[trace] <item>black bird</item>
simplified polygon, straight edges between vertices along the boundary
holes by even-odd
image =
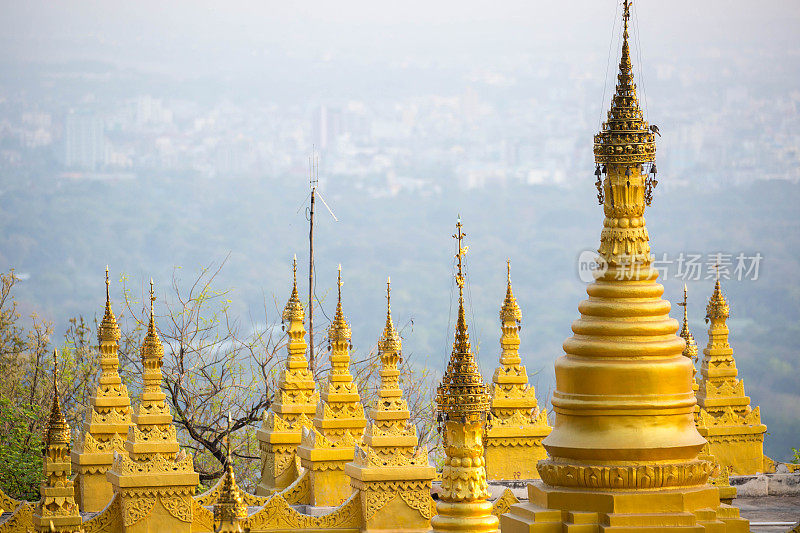
[[[659,129],[657,125],[651,125],[650,128],[651,131],[656,134],[660,137],[661,135]]]

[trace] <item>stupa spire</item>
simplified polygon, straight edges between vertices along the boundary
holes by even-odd
[[[219,500],[214,505],[214,517],[217,527],[214,532],[221,533],[243,533],[241,521],[247,518],[248,514],[247,506],[244,501],[236,481],[233,468],[232,451],[232,445],[230,437],[232,421],[230,413],[228,413],[227,430],[225,439],[226,445],[226,460]]]
[[[155,325],[154,303],[156,299],[152,277],[150,283],[150,313],[146,336],[141,347],[142,385],[139,404],[132,417],[133,424],[129,429],[124,447],[127,454],[115,453],[113,465],[106,476],[120,496],[123,509],[141,503],[140,490],[146,487],[161,503],[168,513],[158,513],[159,530],[187,533],[191,529],[192,497],[200,479],[193,466],[193,457],[181,450],[169,405],[162,387],[163,379],[162,371],[164,350]],[[130,520],[131,527],[140,520],[149,520],[154,513],[154,496],[150,505],[144,505],[135,516],[126,516],[126,528]]]
[[[104,315],[98,329],[99,363],[98,383],[94,393],[90,398],[90,407],[87,411],[83,429],[83,435],[71,453],[73,467],[77,472],[78,494],[80,498],[79,504],[82,511],[97,512],[104,508],[113,495],[112,485],[106,480],[106,473],[113,463],[114,453],[125,453],[124,444],[131,421],[131,404],[126,385],[122,383],[119,373],[118,344],[121,334],[111,306],[109,270],[107,265],[105,273],[106,293]]]
[[[689,328],[688,319],[688,289],[686,284],[684,284],[683,299],[684,300],[676,305],[683,307],[683,322],[680,335],[686,342],[686,347],[683,352],[683,355],[689,358],[694,365],[698,357],[698,348],[695,340]]]
[[[53,400],[44,444],[43,479],[40,488],[40,499],[36,505],[33,515],[34,526],[41,532],[56,531],[62,533],[77,533],[82,530],[80,526],[82,521],[77,503],[74,498],[74,487],[71,479],[70,446],[71,432],[61,409],[58,373],[58,353],[54,348],[53,355]]]
[[[305,315],[297,285],[297,259],[295,255],[293,262],[293,281],[291,293],[282,314],[283,326],[287,333],[287,358],[278,380],[278,390],[274,401],[265,412],[261,428],[257,432],[257,437],[260,443],[262,469],[260,482],[256,489],[256,493],[263,496],[288,487],[299,475],[296,458],[296,450],[301,441],[302,427],[311,427],[311,419],[315,414],[319,397],[316,391],[316,385],[306,357],[307,344],[305,340],[306,330],[304,325]]]
[[[302,466],[311,471],[312,505],[339,505],[351,494],[348,479],[344,472],[345,464],[354,458],[355,446],[361,442],[366,424],[363,407],[357,386],[350,371],[351,330],[344,316],[342,305],[342,283],[341,266],[339,264],[337,277],[338,297],[336,312],[328,330],[330,371],[322,389],[311,429],[304,428],[301,443],[297,450]]]
[[[454,532],[459,531],[480,532],[497,530],[498,519],[491,514],[484,456],[484,430],[489,408],[489,393],[481,375],[470,346],[465,314],[463,293],[465,278],[463,259],[469,249],[462,243],[466,236],[459,216],[453,237],[457,244],[455,281],[459,289],[459,308],[452,353],[436,395],[439,428],[443,437],[443,447],[447,456],[442,472],[442,491],[437,508],[438,514],[430,520],[433,531]]]
[[[382,354],[387,353],[395,353],[399,356],[400,355],[401,343],[399,335],[394,326],[391,314],[391,279],[387,277],[387,291],[386,295],[387,303],[387,311],[386,322],[382,337],[381,338],[378,345],[379,350]]]

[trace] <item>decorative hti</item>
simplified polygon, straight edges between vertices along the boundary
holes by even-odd
[[[58,354],[54,349],[53,360],[53,401],[44,445],[43,478],[40,488],[40,499],[37,503],[33,513],[33,524],[39,532],[82,533],[81,525],[82,521],[77,503],[74,498],[74,485],[71,479],[70,446],[71,432],[62,413],[59,397],[58,375]]]
[[[622,54],[616,89],[606,123],[595,139],[595,160],[604,177],[601,187],[605,217],[598,250],[602,265],[587,288],[588,298],[579,305],[580,318],[571,324],[574,335],[563,343],[565,354],[555,362],[556,388],[551,401],[555,415],[553,431],[542,441],[550,457],[539,462],[540,480],[529,485],[529,503],[516,504],[501,520],[504,533],[605,528],[618,525],[626,531],[700,530],[697,526],[708,525],[716,531],[748,531],[748,525],[735,508],[720,504],[719,491],[707,483],[713,464],[697,457],[706,443],[695,427],[691,361],[683,355],[687,342],[676,335],[678,322],[669,317],[670,303],[662,299],[663,287],[655,281],[659,274],[652,264],[649,239],[644,217],[645,206],[650,203],[654,179],[643,172],[645,164],[654,164],[655,141],[638,105],[628,42],[629,0],[624,1]]]
[[[538,409],[534,388],[528,385],[528,377],[518,351],[520,340],[519,334],[522,313],[512,292],[510,264],[510,259],[507,263],[507,291],[500,313],[502,335],[500,341],[501,348],[500,365],[494,372],[490,409],[491,413],[486,433],[485,452],[487,478],[491,480],[516,479],[530,479],[539,477],[535,462],[546,457],[546,452],[542,445],[542,440],[552,429],[548,424],[546,411]]]
[[[729,306],[722,293],[718,273],[713,293],[706,309],[706,320],[709,324],[708,345],[703,351],[697,400],[700,408],[697,423],[698,430],[708,441],[707,450],[723,468],[730,468],[733,474],[750,475],[771,470],[772,461],[763,454],[763,438],[767,428],[761,421],[759,408],[750,408],[750,398],[745,395],[743,380],[737,378],[737,369],[728,338],[727,320],[729,316]]]
[[[288,487],[299,475],[299,462],[296,455],[296,449],[300,445],[303,427],[310,427],[312,418],[316,411],[319,396],[315,389],[314,378],[305,355],[307,346],[305,341],[304,310],[300,300],[297,285],[297,261],[295,256],[293,267],[293,286],[290,297],[283,311],[282,320],[288,334],[286,363],[282,369],[278,383],[278,392],[274,401],[264,415],[264,420],[261,428],[257,433],[261,450],[261,480],[256,490],[257,495],[268,495]]]
[[[465,316],[463,292],[465,277],[463,270],[463,259],[467,249],[463,244],[464,235],[459,217],[453,237],[457,240],[457,271],[455,279],[459,289],[459,305],[453,349],[445,372],[436,394],[437,414],[439,429],[443,434],[443,446],[446,456],[442,472],[441,493],[437,508],[438,514],[432,518],[431,525],[434,531],[461,532],[485,532],[498,530],[498,518],[491,514],[492,504],[486,500],[489,495],[486,477],[483,440],[486,421],[489,410],[489,393],[484,383],[471,349]]]
[[[71,454],[72,462],[77,472],[78,491],[80,508],[86,512],[96,512],[102,510],[113,497],[113,488],[106,478],[106,473],[112,465],[115,452],[125,454],[124,443],[131,424],[131,404],[126,386],[122,382],[119,374],[118,343],[121,334],[110,303],[110,285],[108,268],[106,268],[106,299],[104,315],[98,330],[99,358],[100,371],[98,375],[98,384],[94,394],[90,399],[90,407],[87,411],[83,436]]]
[[[348,478],[344,472],[345,464],[353,460],[355,448],[361,441],[366,423],[359,393],[350,373],[350,348],[351,330],[343,315],[341,289],[341,266],[339,266],[338,281],[338,299],[336,313],[328,331],[328,335],[331,367],[313,421],[313,428],[304,428],[301,444],[297,451],[302,466],[308,470],[311,480],[311,505],[332,506],[341,504],[352,492]]]
[[[134,533],[154,531],[189,532],[191,528],[193,507],[192,497],[199,481],[199,475],[194,471],[192,457],[180,450],[170,409],[166,402],[166,396],[161,388],[162,382],[163,346],[156,331],[153,305],[155,299],[152,280],[150,284],[150,317],[146,335],[141,350],[143,373],[142,391],[139,404],[133,416],[134,425],[129,428],[125,448],[127,454],[115,454],[113,466],[106,475],[121,500],[121,511],[126,533]]]
[[[398,365],[402,359],[402,346],[400,337],[394,326],[391,315],[390,296],[390,284],[387,280],[387,313],[385,329],[378,345],[381,368],[379,372],[381,383],[376,402],[368,412],[373,422],[367,426],[363,447],[356,447],[354,461],[345,465],[345,472],[350,476],[353,489],[361,491],[361,504],[365,523],[363,530],[427,531],[430,527],[431,509],[431,482],[435,474],[435,469],[429,465],[427,449],[418,447],[417,429],[409,423],[410,413],[399,382],[400,372]]]

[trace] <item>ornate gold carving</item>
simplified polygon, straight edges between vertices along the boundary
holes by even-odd
[[[657,463],[635,466],[586,465],[557,462],[548,459],[539,462],[538,469],[543,481],[549,485],[567,487],[585,487],[595,489],[646,489],[680,487],[702,485],[706,482],[713,468],[711,461],[699,460],[682,463]]]
[[[501,515],[508,512],[512,504],[520,503],[518,499],[508,487],[497,500],[493,503],[492,510],[492,514],[499,517]]]
[[[165,509],[175,518],[183,522],[192,523],[192,510],[193,506],[192,499],[182,495],[174,494],[169,494],[159,493],[159,500]]]
[[[103,510],[93,517],[83,523],[83,528],[85,533],[118,533],[122,530],[121,508],[119,495],[114,495],[108,505]]]
[[[121,503],[123,524],[128,528],[150,515],[152,510],[155,505],[157,498],[155,494],[149,495],[141,495],[134,497],[123,498]]]
[[[311,516],[302,514],[290,506],[278,492],[262,508],[242,522],[243,526],[249,528],[254,531],[259,530],[284,529],[359,529],[361,524],[360,507],[360,498],[359,493],[355,493],[341,505],[328,514],[320,516]]]

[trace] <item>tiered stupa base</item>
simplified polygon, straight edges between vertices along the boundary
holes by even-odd
[[[649,491],[645,490],[628,491],[596,490],[591,491],[548,486],[541,481],[535,481],[528,486],[529,502],[514,505],[500,520],[502,533],[600,533],[671,532],[675,531],[705,533],[749,533],[748,521],[739,517],[738,509],[720,502],[719,489],[708,485],[704,486]]]
[[[540,478],[536,465],[538,461],[547,458],[547,453],[541,442],[553,429],[546,425],[538,427],[518,428],[495,427],[488,430],[485,440],[485,458],[487,479],[494,480],[531,480]]]

